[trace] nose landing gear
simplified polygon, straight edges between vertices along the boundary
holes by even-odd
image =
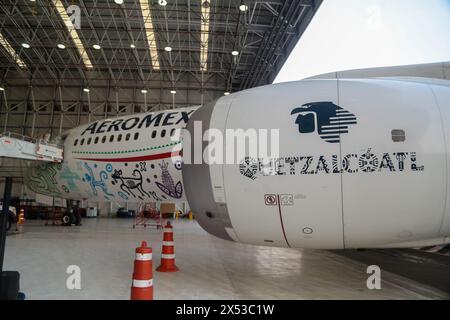
[[[68,201],[68,205],[67,209],[62,218],[62,224],[65,226],[69,226],[74,225],[81,226],[81,219],[82,221],[80,210],[78,203],[78,201],[74,201],[72,202]]]

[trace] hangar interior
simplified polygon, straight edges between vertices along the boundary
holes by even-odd
[[[237,0],[203,1],[173,0],[161,6],[158,1],[125,1],[120,5],[111,0],[79,1],[60,0],[51,1],[7,1],[0,3],[1,27],[0,84],[1,88],[0,117],[2,132],[11,132],[37,139],[50,132],[53,139],[67,130],[92,121],[148,111],[149,112],[189,106],[203,105],[223,95],[248,88],[271,83],[308,25],[322,1],[314,0],[290,1],[243,1]],[[13,176],[15,180],[13,195],[28,198],[35,197],[22,187],[21,182],[26,165],[23,161],[1,158],[0,177]],[[72,5],[77,5],[80,11],[79,28],[67,28],[71,16],[65,11]]]
[[[322,0],[57,0],[4,0],[0,4],[0,131],[27,140],[43,139],[49,133],[51,142],[58,143],[58,137],[69,129],[98,120],[140,113],[203,105],[219,97],[272,82],[320,7]],[[393,272],[387,274],[383,281],[384,291],[371,291],[366,288],[366,262],[331,252],[258,247],[223,241],[205,233],[190,217],[174,221],[179,272],[175,274],[155,273],[155,299],[311,299],[316,298],[373,299],[390,298],[394,299],[449,298],[448,294],[417,282],[411,282]],[[98,209],[99,219],[84,219],[81,227],[51,227],[38,220],[27,219],[23,233],[8,235],[5,256],[5,268],[21,271],[21,289],[32,299],[129,299],[133,249],[144,239],[154,245],[155,264],[160,257],[161,231],[133,228],[130,221],[104,218],[114,216],[119,206],[114,203],[82,202],[81,207]],[[51,207],[66,207],[64,199],[40,197],[24,185],[24,174],[33,161],[0,157],[0,189],[3,193],[6,177],[13,177],[12,196],[22,205],[46,204]],[[83,275],[82,290],[68,290],[65,285],[68,265],[80,265]],[[130,208],[137,209],[138,203],[129,203]]]

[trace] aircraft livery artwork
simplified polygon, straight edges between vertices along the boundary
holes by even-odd
[[[167,168],[171,162],[169,158],[169,161],[161,161],[158,166],[151,164],[148,169],[146,161],[131,163],[122,163],[128,170],[124,172],[121,164],[120,168],[115,168],[114,163],[99,164],[81,161],[76,161],[76,170],[72,171],[66,164],[43,164],[30,168],[27,177],[26,185],[32,190],[41,194],[72,199],[87,199],[93,197],[99,197],[98,201],[111,201],[116,195],[125,201],[139,200],[154,201],[163,201],[171,198],[178,199],[182,198],[183,192],[181,181],[174,181]],[[156,191],[148,186],[152,182],[157,186],[160,192]],[[90,188],[85,188],[86,184]]]

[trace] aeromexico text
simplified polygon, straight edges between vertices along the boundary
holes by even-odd
[[[364,154],[347,154],[343,156],[341,161],[339,155],[322,156],[291,156],[265,159],[259,158],[246,157],[240,162],[239,169],[241,174],[249,178],[254,179],[258,176],[291,175],[306,175],[340,173],[355,173],[362,172],[366,173],[379,172],[393,172],[416,171],[420,172],[425,170],[424,165],[419,165],[416,152],[401,152],[374,154],[369,148]]]
[[[136,128],[141,129],[142,127],[147,128],[151,126],[155,127],[164,126],[185,125],[188,121],[190,116],[194,110],[189,111],[153,113],[140,116],[111,120],[98,121],[91,124],[82,132],[82,136],[86,133],[92,134],[96,134],[131,130]]]

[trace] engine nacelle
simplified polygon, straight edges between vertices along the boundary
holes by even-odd
[[[225,133],[227,129],[279,129],[279,154],[276,158],[243,156],[232,164],[184,164],[182,173],[187,199],[199,222],[205,230],[221,238],[252,244],[285,247],[326,248],[403,247],[440,244],[450,242],[450,205],[448,187],[450,168],[448,153],[450,149],[450,87],[448,81],[413,78],[407,79],[386,78],[378,79],[309,80],[255,88],[224,97],[196,111],[189,120],[187,128],[192,138],[213,128]],[[195,133],[194,123],[202,120],[202,130]]]

